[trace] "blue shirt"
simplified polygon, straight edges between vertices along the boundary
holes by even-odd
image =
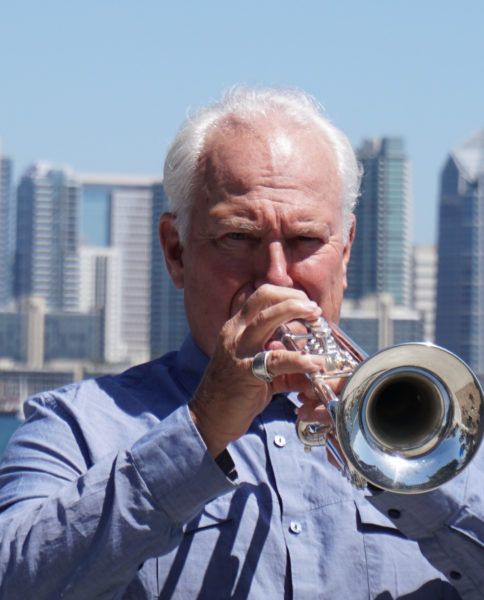
[[[312,599],[484,599],[484,515],[482,462],[480,454],[462,474],[435,492],[410,496],[354,490],[328,461],[323,447],[306,454],[296,435],[294,405],[290,398],[277,395],[244,436],[229,447],[238,475],[233,482],[211,458],[186,408],[208,362],[189,336],[181,350],[117,376],[91,380],[30,398],[25,405],[26,421],[15,434],[5,454],[0,473],[0,598],[11,600],[33,598],[37,600],[152,599]]]

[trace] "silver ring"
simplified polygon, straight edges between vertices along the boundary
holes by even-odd
[[[269,351],[258,352],[253,358],[252,363],[252,371],[255,376],[268,384],[272,381],[272,377],[269,372],[267,368],[267,355],[271,352]]]

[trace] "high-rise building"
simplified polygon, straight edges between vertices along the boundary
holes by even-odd
[[[2,156],[0,144],[0,308],[10,300],[12,292],[12,232],[13,218],[12,195],[12,159]]]
[[[421,341],[423,333],[423,317],[417,311],[401,306],[395,306],[391,294],[368,295],[359,301],[344,299],[341,314],[340,325],[344,332],[370,356],[379,350],[400,343]]]
[[[183,304],[183,292],[175,289],[166,269],[158,238],[158,222],[162,213],[167,210],[167,201],[161,180],[155,177],[134,175],[79,174],[82,191],[82,238],[85,245],[101,247],[110,247],[117,250],[121,276],[120,308],[121,316],[119,337],[111,327],[111,339],[121,339],[121,345],[116,352],[123,352],[129,362],[138,362],[174,349],[178,348],[187,330]],[[113,357],[115,353],[114,349],[106,354]],[[106,305],[106,319],[109,310]]]
[[[17,203],[16,244],[14,279],[14,293],[17,298],[26,295],[36,295],[45,299],[47,310],[75,311],[78,307],[79,285],[78,255],[79,243],[79,184],[72,173],[66,169],[56,168],[46,163],[38,163],[27,170],[21,179],[17,192]]]
[[[119,363],[127,360],[127,349],[122,338],[122,276],[121,253],[120,248],[110,247],[81,246],[80,251],[80,311],[86,313],[96,311],[100,312],[103,333],[102,337],[103,347],[102,351],[104,363]]]
[[[405,155],[402,138],[385,137],[377,139],[367,139],[357,153],[364,170],[360,199],[355,212],[357,220],[356,234],[348,270],[348,288],[345,294],[345,298],[357,300],[373,294],[390,294],[396,306],[410,306],[410,279],[411,255],[409,214],[410,206],[408,161]]]
[[[412,307],[422,315],[424,327],[423,330],[423,337],[426,341],[433,342],[435,338],[435,314],[436,292],[437,268],[437,252],[435,244],[418,244],[413,247],[412,258]]]
[[[160,216],[168,210],[168,203],[162,183],[153,187],[152,246],[152,272],[151,279],[152,283],[151,296],[151,356],[155,357],[179,348],[188,330],[184,307],[183,291],[175,288],[168,273],[158,237],[158,225]]]
[[[53,320],[49,340],[57,339],[53,328],[65,328],[70,321],[61,319],[61,311],[80,312],[99,315],[101,352],[103,360],[112,363],[137,363],[178,347],[188,330],[183,307],[183,292],[174,288],[165,266],[158,238],[158,219],[168,206],[160,178],[147,176],[98,174],[74,174],[65,169],[58,169],[40,162],[25,173],[18,187],[18,203],[15,293],[17,298],[35,296],[45,299],[46,323],[50,314],[56,312],[57,318]],[[98,354],[98,343],[95,339],[93,347]],[[73,356],[78,350],[73,347],[69,350]]]
[[[121,273],[120,290],[121,315],[119,336],[113,332],[114,338],[119,337],[126,349],[129,362],[142,362],[150,358],[152,229],[153,185],[157,182],[156,178],[148,176],[97,174],[79,174],[82,189],[83,241],[89,245],[106,246],[118,249]]]
[[[479,374],[484,374],[484,128],[476,133],[451,152],[443,168],[441,178],[439,216],[438,245],[437,305],[436,310],[436,342],[454,352],[464,360]]]

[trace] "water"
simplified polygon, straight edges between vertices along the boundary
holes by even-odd
[[[0,413],[0,458],[2,456],[9,439],[21,422],[14,413]]]

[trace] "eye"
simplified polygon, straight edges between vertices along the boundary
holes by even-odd
[[[292,239],[292,243],[295,245],[307,245],[320,246],[324,244],[324,240],[319,237],[303,235],[299,235]]]
[[[316,237],[306,236],[301,235],[301,236],[296,237],[297,241],[302,242],[322,243],[320,239]]]
[[[255,238],[250,235],[250,233],[241,231],[234,231],[223,234],[215,240],[217,246],[228,251],[245,251],[254,244]]]
[[[243,232],[233,232],[226,234],[226,237],[231,240],[245,240],[249,238],[248,234]]]
[[[290,239],[288,245],[291,250],[292,254],[294,260],[299,260],[318,253],[324,245],[324,240],[320,237],[308,235],[297,235]]]

